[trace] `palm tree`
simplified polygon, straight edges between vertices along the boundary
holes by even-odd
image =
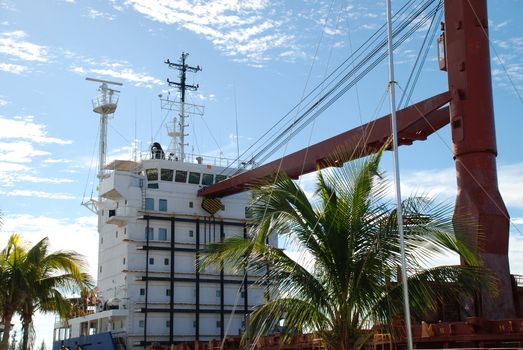
[[[22,349],[27,350],[29,346],[29,338],[33,316],[36,311],[47,312],[55,312],[62,316],[66,316],[71,306],[64,293],[72,293],[92,284],[89,276],[81,272],[84,263],[80,255],[72,251],[60,251],[53,253],[49,253],[49,243],[46,237],[29,249],[22,243],[19,235],[15,234],[10,237],[8,245],[2,252],[2,265],[1,274],[4,279],[5,290],[1,290],[2,300],[2,318],[6,327],[0,346],[0,350],[7,349],[7,340],[10,330],[10,323],[16,311],[20,314],[23,327]]]
[[[24,297],[19,308],[23,327],[23,350],[29,349],[29,341],[30,327],[32,323],[32,318],[36,311],[58,313],[63,319],[69,315],[72,305],[64,293],[68,295],[93,286],[90,277],[81,271],[84,263],[80,255],[72,251],[61,251],[49,253],[48,238],[44,238],[29,250],[26,255],[26,263],[28,267],[26,278],[32,282],[27,290],[25,290]]]
[[[14,315],[23,298],[23,290],[27,288],[27,282],[24,277],[25,275],[24,268],[24,260],[26,249],[19,235],[15,234],[10,236],[6,246],[0,253],[0,284],[2,287],[0,290],[0,305],[1,317],[4,327],[2,339],[0,346],[0,350],[7,350],[9,345],[9,338],[12,327],[11,322]]]
[[[363,330],[378,325],[390,325],[394,317],[402,316],[402,287],[398,273],[400,262],[400,247],[395,208],[387,199],[388,185],[378,167],[382,152],[363,161],[350,163],[342,168],[330,169],[318,173],[314,198],[310,200],[300,186],[286,176],[280,176],[274,183],[261,185],[253,189],[253,200],[250,210],[254,224],[248,238],[232,237],[209,247],[208,254],[202,261],[202,268],[225,261],[228,268],[237,272],[247,269],[250,276],[262,276],[259,282],[270,286],[272,298],[254,310],[250,316],[248,333],[255,336],[269,334],[283,321],[283,339],[289,340],[292,335],[304,332],[316,332],[327,348],[344,350],[361,347],[367,343],[371,335]],[[408,266],[418,272],[410,275],[409,286],[411,311],[416,316],[421,317],[437,307],[437,303],[450,296],[455,297],[463,291],[471,293],[479,283],[478,262],[473,254],[454,235],[449,209],[421,197],[412,197],[403,202],[405,241]],[[290,239],[312,258],[314,268],[307,268],[290,258],[283,250],[267,244],[267,237],[275,232]],[[457,252],[467,266],[444,266],[422,270],[422,265],[434,255],[446,252]],[[445,283],[445,288],[434,288],[436,283]]]

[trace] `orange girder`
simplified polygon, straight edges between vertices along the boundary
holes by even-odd
[[[197,192],[199,196],[212,198],[221,197],[238,193],[247,190],[250,185],[264,179],[274,178],[279,170],[284,172],[292,178],[297,178],[301,175],[315,171],[333,164],[342,164],[353,159],[359,158],[373,153],[387,142],[391,134],[390,114],[353,129],[261,166],[234,176],[216,184],[203,188]],[[427,136],[449,123],[449,114],[448,107],[438,109],[450,101],[451,97],[448,91],[412,105],[404,109],[397,111],[399,145],[408,145],[417,140],[425,140]],[[343,154],[337,152],[335,160],[333,156],[334,150],[343,149]]]

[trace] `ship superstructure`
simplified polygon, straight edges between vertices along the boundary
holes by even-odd
[[[105,153],[99,175],[98,201],[92,200],[98,219],[99,241],[97,295],[78,317],[68,320],[68,324],[58,323],[55,332],[55,348],[60,346],[62,340],[70,346],[78,342],[84,350],[98,341],[96,349],[111,348],[141,349],[153,343],[172,344],[196,340],[220,339],[227,335],[238,335],[245,327],[247,313],[256,305],[262,304],[267,296],[266,287],[254,284],[258,276],[230,275],[218,267],[209,267],[202,271],[197,270],[198,259],[207,245],[234,235],[247,235],[249,224],[247,216],[250,194],[245,192],[222,199],[203,199],[196,194],[204,187],[224,180],[238,170],[225,159],[192,155],[184,152],[187,109],[200,107],[185,104],[185,92],[198,87],[185,85],[185,72],[200,70],[185,64],[187,54],[183,54],[179,64],[166,63],[180,71],[180,83],[171,83],[179,88],[180,101],[173,101],[162,97],[162,106],[178,110],[179,114],[168,129],[172,139],[171,148],[165,150],[156,141],[144,155],[134,160],[115,160],[104,166]],[[93,110],[106,116],[117,109],[105,110],[99,105],[108,101],[107,81],[100,81],[105,100],[95,103]],[[102,134],[100,144],[106,145]],[[110,333],[111,337],[101,337],[105,333]],[[276,236],[270,242],[276,244]]]

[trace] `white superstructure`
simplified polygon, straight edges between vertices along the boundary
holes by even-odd
[[[184,154],[174,142],[174,151],[163,150],[160,144],[153,142],[149,151],[138,160],[116,160],[100,169],[99,197],[96,202],[99,236],[99,250],[96,306],[88,307],[81,316],[69,320],[67,328],[58,322],[54,340],[78,341],[86,345],[90,336],[110,331],[116,348],[141,349],[152,343],[169,344],[189,341],[219,339],[226,335],[236,335],[245,328],[245,316],[253,307],[265,301],[266,287],[253,284],[258,276],[228,275],[218,267],[212,267],[200,272],[196,268],[196,263],[207,245],[234,235],[246,235],[250,223],[246,216],[250,195],[246,192],[224,198],[207,200],[196,196],[199,189],[223,180],[237,170],[225,164],[225,160]],[[170,136],[184,135],[185,120],[177,132],[171,132]],[[82,349],[90,348],[82,344]]]

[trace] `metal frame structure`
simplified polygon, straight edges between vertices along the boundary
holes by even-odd
[[[431,134],[447,124],[451,124],[453,149],[458,190],[454,215],[455,223],[465,215],[473,224],[459,234],[477,250],[484,265],[492,271],[499,281],[499,294],[495,296],[483,289],[475,302],[476,315],[495,320],[513,318],[515,313],[510,277],[508,257],[509,215],[499,192],[497,181],[496,159],[497,155],[492,94],[488,29],[487,0],[444,0],[445,21],[443,34],[439,41],[444,47],[444,52],[439,58],[440,68],[448,72],[448,91],[413,105],[397,112],[399,145],[409,145],[418,140],[424,140]],[[199,190],[198,195],[212,198],[225,196],[247,190],[250,186],[261,181],[273,178],[281,171],[286,173],[292,178],[335,164],[340,164],[373,153],[387,142],[391,135],[391,119],[389,115],[366,124],[249,171],[237,175],[219,183]],[[448,103],[450,107],[442,107]]]

